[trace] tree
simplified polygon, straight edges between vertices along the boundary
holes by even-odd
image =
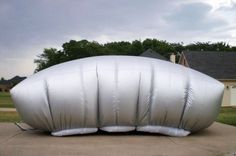
[[[165,41],[154,39],[147,39],[143,41],[143,46],[145,51],[146,50],[150,48],[157,52],[166,57],[169,57],[170,54],[174,52],[174,48],[171,45],[171,44]]]
[[[166,41],[154,39],[150,39],[148,38],[143,41],[135,40],[131,42],[124,41],[105,43],[107,44],[99,44],[98,42],[94,41],[91,42],[87,40],[82,40],[78,41],[72,40],[63,44],[62,46],[62,50],[58,50],[54,48],[45,48],[42,54],[38,55],[34,61],[37,65],[35,72],[37,72],[41,70],[49,67],[53,65],[72,60],[77,59],[93,56],[108,55],[130,55],[137,56],[146,50],[150,48],[164,56],[168,58],[172,52],[173,53],[178,54],[184,50],[205,51],[236,51],[236,47],[232,47],[228,44],[224,42],[218,42],[214,43],[206,42],[198,42],[189,44],[185,46],[181,43],[170,43]],[[178,60],[178,55],[177,58]]]
[[[63,53],[54,48],[45,48],[42,54],[38,56],[37,55],[38,59],[35,59],[34,62],[35,63],[37,64],[36,72],[51,66],[59,63],[63,62]]]
[[[175,53],[179,53],[183,51],[184,49],[185,51],[185,46],[184,48],[183,43],[172,43],[169,45],[173,47],[171,48],[173,48]]]
[[[131,50],[129,54],[132,55],[133,55],[137,56],[141,54],[144,50],[142,42],[138,40],[134,40],[131,44]]]
[[[192,43],[186,46],[185,45],[185,49],[189,50],[200,51],[231,51],[233,50],[227,43],[223,42],[209,43],[211,42],[195,42],[197,43]]]

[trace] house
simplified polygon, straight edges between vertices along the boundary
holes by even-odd
[[[13,85],[15,85],[24,80],[26,77],[15,76],[14,78],[13,76],[13,78],[9,80]]]
[[[181,64],[185,66],[196,70],[206,74],[222,82],[225,86],[224,94],[223,97],[222,106],[236,106],[236,52],[223,52],[195,51],[185,51],[183,52],[182,52],[179,60],[179,64]]]
[[[10,84],[8,80],[0,80],[0,92],[7,92],[11,89],[12,85],[11,82]]]
[[[27,77],[14,76],[16,77],[12,77],[14,78],[7,80],[3,80],[5,79],[0,80],[0,92],[9,92],[11,88],[26,78]]]
[[[149,49],[145,51],[141,54],[140,55],[141,57],[145,57],[154,58],[166,61],[170,61],[168,59],[158,53],[151,49]]]

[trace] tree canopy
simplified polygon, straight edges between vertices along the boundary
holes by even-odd
[[[54,48],[45,48],[42,54],[38,55],[34,62],[38,65],[34,72],[37,72],[53,65],[72,60],[82,58],[93,56],[108,55],[128,55],[137,56],[146,50],[150,48],[162,55],[168,58],[171,53],[177,54],[184,50],[205,51],[236,51],[236,47],[233,47],[226,43],[222,42],[213,43],[207,42],[202,42],[192,43],[187,45],[183,45],[183,43],[170,43],[162,40],[152,39],[145,39],[144,41],[136,40],[130,42],[124,41],[105,43],[107,44],[101,44],[95,41],[80,40],[80,41],[71,40],[63,44],[61,51]]]

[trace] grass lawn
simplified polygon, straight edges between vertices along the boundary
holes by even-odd
[[[21,119],[17,112],[1,112],[0,110],[0,122],[17,122],[21,121]]]
[[[0,108],[14,108],[13,102],[11,98],[10,93],[2,92],[0,92]]]
[[[222,107],[216,121],[219,122],[231,125],[236,126],[236,108],[234,107],[235,108],[229,107]]]

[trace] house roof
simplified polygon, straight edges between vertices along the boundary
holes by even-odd
[[[27,77],[14,76],[16,77],[11,78],[13,79],[5,80],[0,80],[0,84],[3,85],[7,85],[16,84],[20,82],[26,78]]]
[[[27,77],[14,76],[16,77],[14,77],[11,79],[9,81],[16,84],[20,82],[26,78]]]
[[[170,61],[167,59],[166,58],[155,51],[151,49],[149,49],[145,51],[139,56],[146,57],[147,57],[159,59],[167,61]]]
[[[236,52],[219,52],[201,51],[185,51],[183,53],[186,59],[189,66],[189,67],[206,74],[217,79],[236,79]]]

